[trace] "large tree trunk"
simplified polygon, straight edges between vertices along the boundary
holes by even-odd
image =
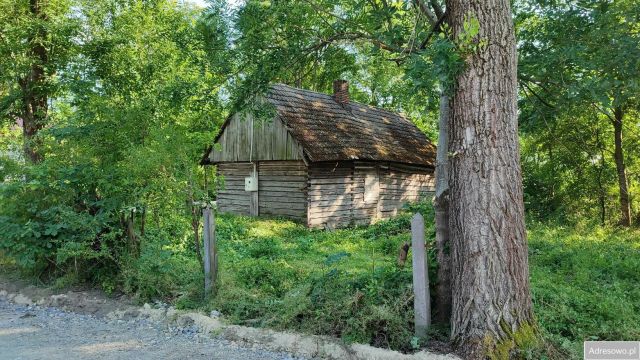
[[[628,184],[626,172],[626,166],[624,162],[624,158],[622,144],[623,119],[624,113],[622,109],[619,107],[614,110],[615,121],[613,121],[614,131],[614,139],[615,147],[614,156],[618,179],[620,199],[620,205],[621,217],[620,224],[628,228],[631,224],[631,204],[628,191]]]
[[[448,180],[448,158],[447,153],[449,113],[449,97],[443,88],[440,98],[440,108],[439,135],[436,160],[436,181],[434,203],[436,231],[436,242],[438,269],[435,305],[436,312],[435,317],[436,322],[443,323],[449,323],[451,314],[451,278],[450,255],[449,232],[449,202],[448,195],[449,191]]]
[[[450,228],[452,279],[452,340],[459,351],[467,358],[481,359],[492,353],[500,358],[509,356],[509,352],[526,340],[537,340],[530,293],[522,183],[517,126],[517,59],[514,29],[508,0],[487,0],[481,1],[447,0],[447,10],[454,40],[464,33],[464,23],[471,18],[477,19],[480,26],[477,40],[484,44],[467,55],[465,68],[457,78],[457,84],[452,100],[449,134],[450,172]],[[469,48],[470,44],[457,44]]]
[[[42,8],[42,4],[41,0],[30,0],[30,10],[31,14],[36,21],[34,33],[30,36],[29,41],[31,45],[32,64],[29,73],[19,80],[22,92],[22,106],[23,134],[23,147],[26,159],[34,162],[38,162],[42,160],[42,155],[38,148],[40,144],[37,134],[45,126],[48,109],[48,101],[46,89],[46,77],[44,68],[48,61],[48,53],[43,44],[46,37],[46,30],[41,22],[46,21],[47,17]]]

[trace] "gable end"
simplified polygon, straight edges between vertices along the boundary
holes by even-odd
[[[290,133],[280,118],[276,116],[270,120],[259,120],[249,113],[236,113],[228,118],[223,125],[215,141],[215,145],[210,148],[202,162],[204,164],[211,164],[229,162],[267,161],[276,160],[305,160],[302,148],[298,142]]]

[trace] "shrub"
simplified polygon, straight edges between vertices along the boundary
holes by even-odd
[[[141,301],[148,301],[154,299],[162,299],[168,301],[174,300],[183,295],[193,292],[200,295],[199,290],[203,287],[204,279],[200,266],[192,252],[182,250],[174,247],[167,233],[156,231],[146,234],[142,241],[140,257],[128,256],[122,258],[120,278],[125,292],[136,295]]]
[[[88,196],[81,201],[76,197],[80,194],[90,192],[91,185],[91,171],[85,166],[60,168],[46,162],[36,167],[26,168],[27,172],[21,176],[15,176],[0,184],[0,199],[3,205],[0,209],[0,248],[7,256],[12,257],[20,268],[39,275],[46,270],[48,275],[59,276],[71,272],[84,278],[90,278],[92,273],[88,269],[101,265],[112,266],[113,245],[110,241],[118,230],[113,227],[114,219],[106,212],[97,211],[94,203],[87,202]],[[94,193],[92,198],[97,201]]]

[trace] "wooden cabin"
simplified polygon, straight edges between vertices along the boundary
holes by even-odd
[[[335,228],[356,224],[367,224],[395,215],[405,203],[427,197],[434,189],[435,147],[416,126],[400,114],[350,101],[347,82],[341,80],[334,82],[334,95],[329,95],[296,88],[280,84],[272,85],[262,101],[273,109],[268,120],[258,119],[249,112],[234,113],[223,124],[214,144],[203,157],[202,164],[216,165],[218,174],[224,178],[224,185],[218,192],[217,202],[219,211],[253,216],[276,215],[296,219],[311,227]]]

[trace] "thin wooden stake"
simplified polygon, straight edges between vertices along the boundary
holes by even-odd
[[[413,281],[414,295],[415,331],[416,337],[422,338],[426,337],[431,322],[430,311],[430,299],[429,288],[428,267],[426,255],[425,238],[424,221],[423,217],[420,213],[416,213],[411,220],[412,244]]]
[[[217,275],[218,265],[217,251],[215,231],[215,220],[212,208],[208,206],[203,209],[203,218],[204,216],[203,224],[204,228],[203,231],[204,253],[205,257],[204,261],[205,289],[205,295],[208,295],[215,291]]]

